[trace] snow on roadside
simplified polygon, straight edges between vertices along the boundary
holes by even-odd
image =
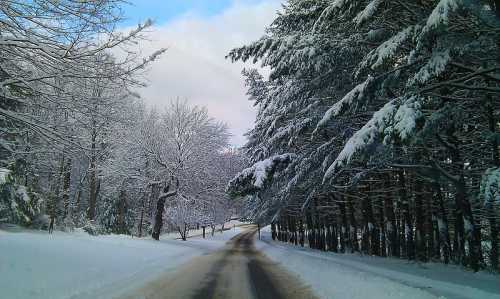
[[[112,298],[140,286],[164,272],[171,271],[192,258],[220,248],[232,237],[241,231],[237,228],[217,235],[209,239],[194,238],[185,242],[176,240],[162,240],[158,241],[134,238],[129,236],[115,235],[93,237],[81,232],[70,233],[56,232],[51,236],[44,232],[22,230],[15,232],[0,230],[0,283],[1,297],[22,299],[27,298]]]
[[[320,298],[352,299],[363,298],[403,298],[410,299],[425,298],[456,299],[479,298],[500,299],[500,277],[483,273],[470,273],[452,266],[431,264],[417,265],[401,260],[345,254],[337,254],[298,247],[271,240],[270,229],[267,227],[261,230],[261,241],[256,241],[256,247],[273,260],[280,263],[288,270],[296,275],[311,287]]]

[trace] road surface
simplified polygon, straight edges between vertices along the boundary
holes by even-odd
[[[133,293],[122,298],[127,299],[174,299],[224,299],[228,298],[245,299],[276,299],[293,298],[302,299],[315,298],[310,289],[306,287],[296,278],[292,276],[278,265],[256,250],[253,244],[254,237],[256,230],[252,227],[231,239],[223,249],[207,255],[193,259],[188,264],[171,274],[167,274],[137,290]]]

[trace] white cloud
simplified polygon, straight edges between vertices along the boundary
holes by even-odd
[[[227,123],[233,136],[232,141],[235,145],[242,145],[246,141],[243,135],[253,124],[255,113],[251,103],[245,95],[246,91],[241,73],[244,64],[240,63],[233,64],[225,58],[230,49],[247,44],[257,39],[264,34],[264,28],[271,23],[274,18],[280,2],[273,0],[267,0],[253,5],[237,1],[230,7],[218,15],[209,17],[200,17],[193,15],[185,15],[167,23],[154,27],[152,32],[147,35],[150,41],[141,43],[141,50],[146,53],[162,47],[169,48],[165,55],[153,64],[148,75],[148,87],[140,91],[146,103],[160,107],[165,105],[171,100],[178,97],[187,99],[190,104],[208,107],[210,116]]]

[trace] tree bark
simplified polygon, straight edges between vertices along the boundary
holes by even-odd
[[[499,268],[498,242],[498,229],[496,219],[496,215],[495,210],[493,206],[492,205],[489,209],[489,217],[490,233],[491,247],[490,254],[491,264],[491,268],[494,270],[498,270]]]
[[[71,159],[67,159],[64,169],[63,187],[62,191],[63,207],[64,208],[63,215],[64,220],[70,213],[69,195],[70,191],[71,175],[71,167],[72,163]]]
[[[425,262],[427,259],[424,236],[424,219],[425,221],[423,210],[422,186],[422,182],[416,179],[414,183],[415,187],[414,194],[415,192],[415,236],[416,256],[417,260]]]
[[[380,256],[385,257],[387,256],[386,236],[384,213],[384,206],[383,202],[379,202],[379,209],[380,221],[379,225],[380,233]]]
[[[313,233],[313,224],[310,209],[306,212],[306,220],[307,236],[308,246],[311,248],[313,248],[314,244],[313,246],[314,241],[313,238],[314,238]]]
[[[341,219],[341,223],[340,232],[339,237],[340,235],[340,252],[345,253],[346,249],[346,240],[348,240],[348,228],[346,211],[345,204],[341,199],[338,203]]]
[[[89,171],[89,203],[87,213],[87,219],[91,220],[95,219],[97,195],[97,172],[96,167],[97,167],[96,139],[97,138],[95,130],[93,130],[91,138],[91,149]]]
[[[400,197],[402,203],[403,223],[404,235],[405,243],[406,255],[409,260],[413,260],[415,258],[412,220],[410,210],[409,202],[406,190],[406,181],[404,171],[400,170],[398,173],[398,177]]]
[[[164,193],[159,196],[156,207],[155,220],[154,226],[152,234],[152,238],[156,240],[159,240],[159,238],[163,224],[163,217],[164,205],[167,198],[171,197],[176,195],[179,187],[179,181],[177,180],[176,186],[176,190],[171,192],[169,192],[170,188],[170,183],[164,188],[163,192]],[[213,226],[212,232],[212,236],[214,234],[215,226]]]
[[[439,238],[439,242],[441,243],[445,265],[449,263],[451,251],[450,236],[449,237],[448,219],[445,208],[444,203],[443,197],[439,183],[436,180],[433,185],[435,196],[437,201],[439,205],[439,210],[437,218],[438,226]]]
[[[496,203],[492,202],[487,204],[487,208],[488,218],[490,229],[490,236],[491,248],[490,253],[491,267],[494,271],[499,269],[498,239],[498,230],[497,217],[495,209],[495,204]],[[487,109],[489,128],[491,134],[496,134],[496,128],[497,122],[494,111],[493,99],[490,96],[488,103]],[[491,147],[493,166],[500,167],[499,147],[497,138],[492,138]],[[496,13],[500,18],[500,0],[496,0]]]
[[[117,226],[117,231],[119,234],[123,234],[127,233],[126,223],[125,218],[126,210],[127,206],[126,201],[126,194],[125,190],[122,189],[120,192],[118,205]]]
[[[385,195],[384,200],[385,219],[387,235],[389,256],[393,256],[398,257],[400,256],[399,251],[399,243],[396,219],[394,211],[394,205],[392,197],[392,194],[389,193]],[[388,180],[385,186],[390,188],[390,184]]]
[[[352,201],[348,196],[347,198],[347,207],[349,211],[349,244],[351,252],[352,253],[356,252],[355,251],[359,252],[359,248],[357,232],[357,225],[354,213],[354,207]]]
[[[152,234],[152,238],[156,240],[159,240],[159,238],[163,224],[163,216],[164,206],[166,198],[164,197],[165,198],[160,198],[158,199],[156,207],[155,220],[154,226]]]
[[[304,247],[305,240],[305,236],[304,227],[303,219],[301,218],[299,221],[299,234],[300,238],[299,242],[302,248],[303,247]]]
[[[145,197],[143,194],[141,202],[141,212],[140,219],[138,225],[138,237],[141,238],[142,236],[143,223],[145,210]]]
[[[271,223],[271,232],[272,240],[276,240],[276,225],[273,221],[273,223]]]

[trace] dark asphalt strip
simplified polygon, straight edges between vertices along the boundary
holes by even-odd
[[[217,261],[206,275],[204,282],[204,287],[196,291],[192,298],[193,299],[200,299],[215,298],[215,293],[217,285],[217,280],[222,270],[226,264],[227,258],[229,252],[225,252],[221,259]]]
[[[257,259],[251,259],[248,264],[252,288],[252,292],[254,293],[254,297],[258,299],[276,299],[285,298],[278,292],[277,288],[273,285],[272,280],[260,263]]]
[[[131,294],[122,298],[131,299],[143,298],[148,299],[284,299],[317,299],[309,288],[303,285],[297,277],[291,275],[278,264],[271,260],[262,253],[255,249],[254,242],[256,230],[252,227],[232,238],[223,249],[203,256],[197,257],[176,271],[149,283]]]
[[[196,292],[192,299],[204,299],[215,298],[217,288],[217,284],[220,279],[221,274],[224,267],[231,263],[231,259],[235,257],[235,255],[241,255],[248,259],[247,266],[253,294],[255,299],[280,299],[284,298],[273,284],[273,281],[266,271],[261,263],[261,260],[258,252],[254,249],[253,242],[255,231],[247,232],[237,236],[230,241],[230,248],[226,249],[223,255],[214,265],[206,276],[208,279],[204,281],[204,286]]]

